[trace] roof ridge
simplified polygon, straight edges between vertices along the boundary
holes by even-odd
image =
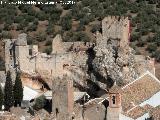
[[[147,73],[146,71],[145,73],[133,81],[129,83],[123,87],[121,88],[123,89],[127,87],[141,78],[143,78]]]
[[[157,77],[147,70],[145,73],[133,81],[129,83],[123,87],[121,88],[123,89],[127,87],[132,84],[138,80],[139,80],[145,76],[146,75],[148,75],[152,77],[153,79],[154,77],[154,80],[158,82],[160,85],[160,82]]]
[[[146,72],[152,77],[160,84],[160,82],[158,78],[150,72],[148,71]]]

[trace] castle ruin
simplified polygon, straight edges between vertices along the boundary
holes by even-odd
[[[78,83],[78,85],[85,89],[91,89],[86,85],[88,79],[101,89],[107,91],[112,85],[110,80],[122,84],[122,85],[132,81],[137,78],[145,72],[149,71],[155,75],[154,59],[148,57],[140,56],[135,55],[134,50],[129,46],[130,32],[130,22],[127,17],[120,17],[110,16],[102,19],[102,33],[97,32],[96,37],[96,43],[84,42],[63,42],[61,36],[57,35],[52,42],[52,51],[50,55],[38,51],[38,45],[27,45],[27,35],[24,33],[20,34],[17,39],[10,39],[4,40],[5,44],[5,61],[6,71],[11,70],[14,79],[14,74],[16,70],[20,70],[22,73],[26,73],[32,76],[38,73],[42,76],[49,77],[46,81],[52,90],[52,110],[54,115],[58,120],[62,120],[63,117],[67,120],[73,119],[80,120],[82,117],[87,120],[88,119],[86,113],[82,107],[74,105],[73,97],[74,98],[73,91],[80,91],[79,88],[75,88],[72,83]],[[75,106],[80,111],[79,113],[75,112]],[[97,109],[103,107],[100,104]],[[80,117],[76,118],[77,115],[80,114]],[[85,106],[89,106],[88,102]],[[105,112],[105,109],[102,110]],[[96,91],[97,93],[100,91]]]

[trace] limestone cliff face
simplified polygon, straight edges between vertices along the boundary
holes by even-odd
[[[128,18],[112,17],[106,17],[102,22],[102,34],[97,32],[97,41],[96,45],[93,50],[95,51],[95,56],[91,61],[92,70],[91,71],[90,76],[92,80],[98,80],[103,82],[109,86],[111,86],[113,81],[117,81],[119,84],[123,84],[126,81],[131,81],[138,77],[138,72],[136,67],[135,66],[136,61],[135,60],[135,53],[133,49],[129,47],[129,41],[130,35],[129,31],[130,27]]]
[[[118,83],[122,83],[126,80],[127,81],[131,81],[136,78],[137,78],[138,74],[138,72],[135,67],[134,50],[131,48],[130,47],[126,48],[123,48],[117,45],[119,44],[116,44],[120,41],[113,39],[112,41],[111,39],[109,43],[107,43],[107,40],[104,40],[103,46],[96,46],[94,49],[95,53],[96,51],[95,57],[92,64],[93,66],[93,74],[91,75],[91,79],[93,79],[97,74],[101,80],[105,82],[110,78],[114,81],[117,81]],[[127,49],[127,53],[126,50],[126,49]],[[110,83],[109,80],[108,82]],[[103,79],[105,80],[102,80]]]
[[[149,71],[154,74],[155,74],[154,60],[150,58],[148,59],[147,57],[135,55],[135,51],[129,46],[129,41],[130,35],[129,31],[130,27],[128,18],[112,17],[106,17],[102,22],[102,33],[97,32],[96,38],[97,37],[96,45],[93,49],[89,54],[90,57],[88,58],[89,74],[91,80],[96,82],[98,81],[99,85],[103,86],[103,88],[112,86],[112,84],[115,80],[120,85],[122,85],[126,83],[134,80],[138,77],[143,74],[147,71]]]

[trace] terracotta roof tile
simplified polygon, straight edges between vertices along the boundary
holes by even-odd
[[[138,106],[136,107],[125,114],[127,116],[131,118],[136,119],[142,116],[146,113],[148,112],[142,107]]]
[[[143,106],[144,109],[148,111],[150,111],[155,108],[151,106],[152,105],[147,104]]]
[[[151,114],[154,120],[160,120],[160,106],[158,106],[152,110]]]
[[[125,112],[133,107],[132,105],[131,107],[131,103],[135,103],[133,104],[137,105],[148,99],[152,96],[159,91],[160,91],[160,82],[150,73],[148,72],[141,77],[133,82],[122,88],[123,89],[122,98],[122,107],[124,111]]]

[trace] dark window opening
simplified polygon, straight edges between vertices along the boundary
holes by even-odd
[[[56,108],[56,116],[57,116],[59,112],[58,108]]]
[[[10,51],[10,55],[12,55],[12,49],[8,50]]]
[[[72,120],[76,119],[74,118],[76,117],[72,116]]]
[[[29,49],[29,55],[32,55],[32,49]]]
[[[112,96],[112,102],[114,105],[116,101],[115,96]]]

